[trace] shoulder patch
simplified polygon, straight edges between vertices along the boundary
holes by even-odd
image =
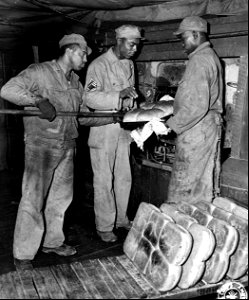
[[[97,88],[97,82],[95,80],[91,79],[87,86],[87,89],[85,90],[90,91],[95,91]]]

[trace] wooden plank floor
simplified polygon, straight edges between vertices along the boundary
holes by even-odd
[[[69,211],[66,220],[65,229],[67,241],[73,244],[77,242],[77,254],[72,257],[63,257],[53,254],[45,254],[39,251],[33,261],[34,271],[16,272],[13,262],[12,250],[14,226],[18,205],[21,194],[21,173],[2,171],[0,175],[0,299],[108,299],[146,299],[184,299],[189,298],[216,299],[217,284],[207,286],[202,283],[187,291],[176,289],[165,294],[159,294],[144,277],[139,274],[137,270],[124,254],[122,249],[125,233],[121,231],[117,232],[119,238],[117,242],[113,244],[104,243],[97,237],[95,232],[93,208],[89,199],[80,199],[76,199]],[[246,277],[244,283],[248,286]]]
[[[40,251],[39,250],[33,262],[35,268],[68,263],[80,259],[98,258],[123,254],[122,246],[126,233],[122,231],[117,232],[119,239],[116,243],[111,244],[102,242],[96,234],[95,229],[93,207],[92,207],[89,199],[81,198],[74,198],[74,201],[66,214],[65,226],[64,230],[66,234],[66,240],[68,244],[76,245],[77,250],[77,254],[71,257],[63,257],[53,254],[45,254]],[[12,254],[13,237],[16,215],[21,195],[21,187],[22,173],[10,171],[1,171],[0,174],[0,275],[10,272],[15,270]]]
[[[201,283],[191,289],[184,291],[178,288],[166,293],[158,293],[147,280],[137,272],[137,270],[127,257],[123,255],[122,256],[76,261],[68,264],[56,265],[37,268],[32,271],[26,271],[20,272],[14,271],[0,276],[0,299],[146,299],[181,299],[201,296],[208,292],[211,293],[216,291],[224,282],[218,284],[208,285]],[[248,285],[248,280],[246,276],[241,282]]]

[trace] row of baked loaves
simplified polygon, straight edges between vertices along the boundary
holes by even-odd
[[[187,289],[192,287],[202,280],[204,283],[213,284],[220,282],[227,277],[233,280],[237,280],[246,274],[248,270],[248,210],[240,207],[235,204],[230,200],[225,198],[215,198],[212,204],[205,201],[200,201],[194,204],[182,201],[172,204],[164,203],[158,208],[151,204],[143,202],[140,204],[131,229],[128,234],[124,243],[124,252],[138,269],[155,288],[161,292],[169,291],[177,287],[181,289]]]

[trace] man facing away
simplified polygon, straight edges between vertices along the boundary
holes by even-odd
[[[128,229],[130,228],[130,223],[127,216],[127,209],[131,186],[130,151],[130,143],[131,141],[130,132],[121,128],[120,124],[111,124],[95,128],[91,128],[88,143],[90,150],[91,162],[94,176],[93,180],[94,190],[94,200],[95,220],[97,233],[104,242],[116,242],[117,236],[113,233],[113,229],[121,227]],[[136,52],[141,39],[140,29],[132,25],[124,25],[116,29],[116,44],[107,51],[91,63],[88,69],[86,81],[87,105],[90,108],[98,111],[111,110],[115,111],[124,110],[129,110],[135,106],[134,100],[138,97],[135,87],[134,65],[131,59]]]
[[[22,185],[22,196],[18,210],[14,234],[13,254],[16,267],[23,269],[32,269],[32,261],[41,245],[44,253],[55,253],[62,256],[70,256],[76,254],[76,249],[64,243],[65,237],[63,231],[64,214],[73,199],[73,179],[74,167],[73,162],[75,151],[75,141],[78,136],[78,120],[82,125],[95,126],[113,122],[112,118],[108,119],[89,118],[63,117],[56,116],[56,111],[78,112],[87,110],[83,99],[84,91],[78,76],[74,71],[81,70],[87,61],[87,57],[91,52],[83,36],[76,34],[70,34],[63,37],[59,42],[60,54],[57,60],[49,61],[31,65],[16,76],[10,79],[1,89],[1,96],[11,102],[29,109],[40,110],[41,114],[39,117],[24,117],[25,141],[25,167]]]
[[[221,128],[223,108],[223,74],[221,65],[218,57],[214,51],[210,46],[210,42],[207,39],[207,21],[197,16],[192,16],[184,19],[180,24],[179,28],[175,34],[181,38],[183,46],[189,58],[184,75],[180,83],[175,97],[174,108],[174,115],[165,123],[169,128],[176,132],[177,136],[176,145],[176,150],[168,193],[168,202],[186,201],[194,203],[200,200],[211,202],[219,193],[220,157],[220,150]]]

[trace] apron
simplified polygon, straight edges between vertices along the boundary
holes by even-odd
[[[190,203],[194,203],[200,201],[206,201],[211,202],[219,193],[220,156],[220,151],[221,129],[222,120],[221,115],[211,110],[201,121],[189,130],[183,133],[178,135],[176,145],[176,151],[168,192],[168,202],[173,202],[186,201]]]

